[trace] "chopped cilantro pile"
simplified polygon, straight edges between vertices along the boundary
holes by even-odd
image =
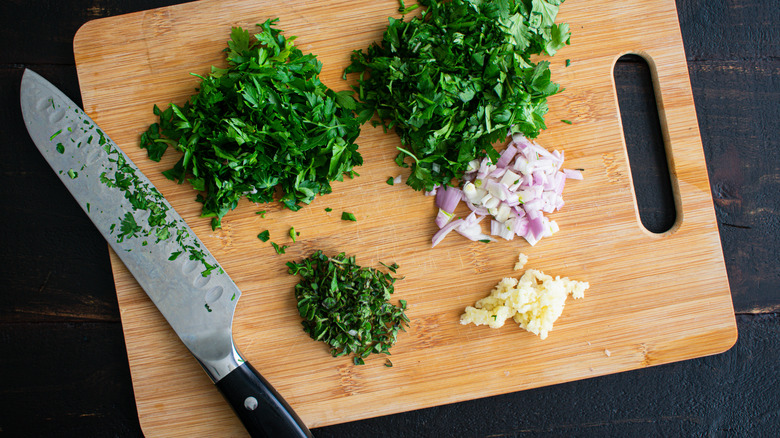
[[[288,262],[289,274],[301,276],[301,282],[294,287],[304,331],[313,339],[322,341],[329,345],[333,357],[352,354],[355,365],[364,363],[363,359],[373,353],[390,354],[389,350],[396,342],[398,332],[408,326],[409,318],[405,315],[406,301],[399,300],[399,306],[392,305],[389,301],[394,291],[395,278],[390,274],[357,265],[355,256],[347,257],[343,252],[330,258],[320,250],[300,262]],[[396,272],[398,265],[385,265],[392,273]]]
[[[553,24],[562,0],[419,0],[419,4],[428,8],[419,16],[407,21],[392,18],[380,44],[373,44],[365,51],[354,51],[345,73],[361,73],[356,88],[361,100],[376,111],[385,129],[395,128],[403,143],[396,161],[402,167],[412,166],[407,184],[417,190],[431,190],[436,185],[448,184],[454,177],[460,177],[471,160],[483,158],[488,153],[494,160],[499,155],[491,145],[511,132],[519,132],[534,139],[545,126],[544,117],[548,110],[546,99],[559,91],[559,86],[552,82],[548,61],[533,62],[530,56],[545,53],[552,56],[570,41],[569,24]]]
[[[170,179],[181,182],[186,178],[200,194],[197,199],[203,203],[202,217],[212,217],[212,228],[220,227],[222,216],[236,207],[243,195],[256,204],[272,202],[278,187],[280,201],[287,209],[296,210],[313,201],[315,195],[331,193],[330,182],[357,175],[353,168],[362,164],[356,140],[360,132],[360,126],[372,113],[364,113],[361,121],[354,114],[363,107],[354,100],[352,90],[336,92],[326,87],[319,78],[322,65],[313,54],[305,55],[291,43],[296,37],[286,38],[273,26],[277,20],[269,20],[260,26],[260,33],[250,37],[249,31],[233,27],[226,51],[229,66],[225,69],[214,67],[209,75],[202,77],[198,92],[182,107],[172,104],[164,111],[155,106],[153,112],[161,118],[141,136],[141,146],[152,160],[159,161],[170,145],[183,154],[173,168],[163,173]]]

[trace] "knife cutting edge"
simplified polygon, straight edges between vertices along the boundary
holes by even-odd
[[[232,323],[236,304],[242,293],[201,241],[161,194],[111,139],[66,95],[35,72],[26,69],[22,77],[20,99],[24,122],[33,142],[79,204],[231,405],[251,435],[261,437],[312,437],[310,432],[288,404],[236,349],[232,335]]]

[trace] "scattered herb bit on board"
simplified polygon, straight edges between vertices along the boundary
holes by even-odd
[[[212,217],[212,229],[220,227],[222,218],[244,195],[253,203],[271,203],[278,187],[280,194],[279,201],[286,208],[295,211],[312,202],[316,195],[331,193],[330,182],[357,175],[353,168],[363,164],[355,142],[360,132],[360,125],[372,115],[352,97],[353,90],[335,92],[324,85],[319,78],[322,65],[313,54],[305,55],[292,44],[295,37],[286,38],[273,26],[277,20],[269,20],[260,25],[260,32],[252,38],[247,30],[233,27],[226,51],[228,68],[213,67],[207,76],[193,75],[202,79],[196,93],[182,107],[172,103],[164,112],[155,105],[154,112],[160,118],[141,137],[140,146],[146,149],[150,159],[159,161],[170,145],[183,154],[173,168],[164,172],[165,177],[182,183],[186,178],[199,193],[197,200],[203,204],[202,217]],[[359,119],[354,112],[362,112]]]
[[[559,92],[559,85],[552,82],[548,61],[534,62],[530,56],[542,54],[553,55],[570,41],[569,25],[553,23],[563,0],[501,1],[455,0],[419,0],[419,4],[427,7],[420,16],[408,20],[391,18],[380,44],[373,44],[366,49],[353,51],[350,65],[344,70],[344,78],[351,73],[359,73],[356,87],[360,100],[375,110],[385,130],[395,128],[402,141],[395,162],[401,167],[412,167],[406,183],[416,190],[430,191],[437,185],[448,184],[463,174],[469,162],[487,155],[497,161],[498,153],[491,145],[511,133],[519,132],[533,139],[545,128],[544,117],[548,111],[547,98]]]
[[[570,125],[573,123],[569,120],[565,119],[561,119],[561,123],[562,122],[566,124]]]
[[[289,235],[294,243],[295,242],[296,242],[297,237],[300,235],[300,232],[296,232],[294,228],[295,227],[291,227],[289,231]]]
[[[281,246],[274,242],[271,242],[271,244],[274,248],[277,254],[285,254],[285,252],[288,247],[287,245],[281,245]]]
[[[394,184],[394,177],[389,177],[386,182],[389,185],[393,186]]]
[[[328,207],[327,206],[324,210],[327,212],[332,212],[332,208]]]
[[[258,239],[262,241],[263,242],[267,242],[270,238],[270,234],[269,230],[265,230],[257,235]]]
[[[355,216],[353,213],[346,212],[342,212],[342,214],[341,219],[347,221],[357,221],[357,220]]]
[[[364,363],[363,359],[373,353],[390,354],[389,349],[396,343],[398,332],[408,326],[409,319],[405,314],[406,302],[400,299],[398,307],[389,303],[397,278],[377,270],[357,265],[354,256],[348,257],[343,253],[330,258],[320,250],[298,263],[287,262],[290,275],[300,275],[301,281],[294,287],[304,331],[314,339],[322,341],[330,346],[330,353],[335,357],[353,354],[353,363],[359,365]]]

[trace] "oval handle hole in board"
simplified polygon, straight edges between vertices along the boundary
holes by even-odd
[[[615,64],[613,73],[627,152],[640,221],[647,230],[653,233],[664,233],[673,227],[678,217],[667,155],[656,96],[656,92],[651,69],[646,60],[639,55],[623,55]]]

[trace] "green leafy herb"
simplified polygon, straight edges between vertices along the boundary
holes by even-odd
[[[394,184],[394,179],[393,177],[389,177],[386,182],[389,185],[393,186]]]
[[[69,169],[67,173],[68,176],[72,179],[76,179],[78,176],[78,172],[74,171],[73,169]]]
[[[571,60],[570,59],[566,59],[565,64],[566,67],[570,66],[571,62]]]
[[[326,87],[319,78],[322,65],[313,54],[305,55],[292,44],[295,37],[286,38],[273,26],[277,20],[268,20],[260,26],[260,32],[252,37],[245,29],[233,28],[226,52],[228,69],[213,67],[209,75],[200,77],[199,91],[182,106],[172,104],[164,111],[155,106],[153,111],[160,119],[141,136],[141,147],[146,149],[150,159],[159,161],[170,145],[183,154],[173,168],[163,173],[170,179],[182,182],[186,179],[201,193],[196,199],[203,204],[202,217],[212,217],[212,228],[220,227],[223,215],[235,208],[243,196],[256,203],[272,203],[277,187],[281,195],[278,200],[287,209],[296,210],[312,202],[316,195],[331,193],[330,182],[357,175],[353,168],[363,163],[355,142],[360,132],[360,125],[372,115],[352,97],[352,90],[336,92]]]
[[[332,208],[328,207],[327,206],[324,210],[327,212],[332,212]]]
[[[405,314],[406,302],[400,299],[398,307],[389,302],[397,279],[378,270],[357,265],[354,256],[348,258],[343,252],[331,258],[318,250],[308,258],[296,263],[288,261],[289,274],[301,276],[301,280],[294,288],[304,331],[314,339],[322,341],[329,345],[333,357],[353,354],[353,364],[358,365],[364,364],[363,359],[373,353],[390,354],[389,349],[396,343],[398,332],[408,326],[409,320]]]
[[[289,235],[293,241],[294,242],[296,242],[297,236],[301,235],[300,234],[300,233],[295,231],[294,227],[291,227],[289,231]]]
[[[399,5],[398,12],[403,13],[401,14],[406,14],[418,8],[420,6],[417,4],[407,7],[405,5],[405,4],[404,0],[399,0]]]
[[[263,242],[267,242],[268,241],[270,237],[270,233],[269,230],[265,230],[257,235],[258,239],[259,239]]]
[[[274,248],[277,254],[285,254],[285,252],[288,247],[287,245],[283,245],[281,246],[275,243],[276,242],[271,242],[271,244]]]
[[[408,20],[391,18],[380,43],[352,53],[351,62],[343,74],[359,73],[356,89],[362,102],[374,109],[386,131],[395,128],[401,139],[401,147],[395,161],[399,166],[412,168],[406,183],[416,190],[432,190],[435,185],[443,185],[462,175],[470,161],[488,156],[496,160],[499,154],[491,145],[511,133],[519,132],[533,139],[545,128],[544,117],[548,111],[547,98],[559,92],[559,86],[552,82],[548,61],[533,62],[530,56],[544,53],[552,55],[569,43],[570,36],[568,24],[553,24],[562,0],[511,0],[489,1],[465,0],[419,0],[419,4],[428,8],[419,16]]]
[[[561,123],[562,121],[563,123],[571,125],[573,123],[569,120],[563,119],[561,119]]]
[[[57,152],[61,153],[59,154],[64,154],[65,151],[64,146],[62,143],[57,143],[56,148]]]
[[[357,221],[357,220],[354,214],[347,212],[342,212],[342,214],[341,219],[347,221]]]
[[[256,214],[261,216],[261,218],[265,218],[266,211],[264,210],[262,211],[256,212]]]
[[[123,242],[125,238],[134,237],[138,237],[138,233],[142,231],[144,228],[137,224],[135,218],[131,212],[127,212],[123,218],[120,223],[120,232],[118,236],[118,242]]]

